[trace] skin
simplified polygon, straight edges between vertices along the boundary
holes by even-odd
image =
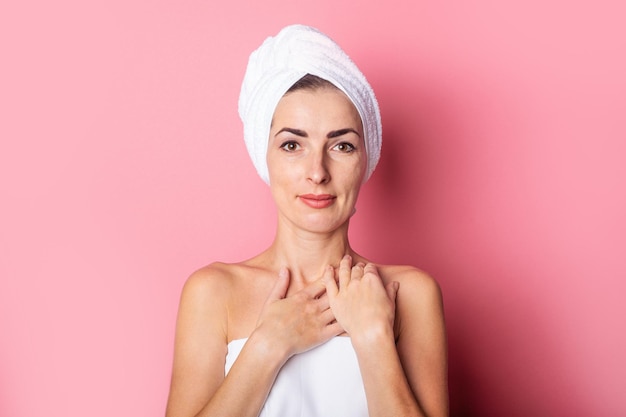
[[[448,416],[446,344],[441,293],[435,281],[424,273],[410,266],[376,265],[354,252],[348,241],[348,228],[364,175],[366,156],[360,117],[349,99],[336,88],[322,88],[315,90],[298,90],[285,95],[277,106],[271,126],[267,158],[272,193],[277,207],[278,224],[275,240],[268,249],[254,258],[235,264],[214,263],[196,272],[187,281],[182,292],[177,325],[172,380],[166,415],[170,417],[215,416],[258,416],[278,372],[287,359],[341,335],[351,337],[363,379],[370,416]],[[229,341],[248,337],[247,341],[228,375],[224,377],[224,365]],[[330,200],[321,207],[311,207],[305,196],[324,196]]]

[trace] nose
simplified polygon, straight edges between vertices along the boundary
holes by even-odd
[[[308,180],[314,184],[324,184],[330,182],[330,174],[327,165],[326,155],[322,152],[316,152],[311,155],[310,162],[308,170]]]

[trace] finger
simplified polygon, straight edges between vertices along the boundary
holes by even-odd
[[[389,299],[395,303],[396,298],[399,287],[399,282],[395,281],[392,281],[387,285],[386,289]]]
[[[373,275],[377,277],[379,277],[379,275],[377,269],[375,265],[371,263],[367,263],[364,268],[364,275],[372,274]]]
[[[361,279],[364,274],[364,264],[360,262],[354,266],[352,267],[351,274],[351,279]]]
[[[345,255],[340,263],[339,270],[339,289],[343,288],[348,285],[350,280],[352,259],[350,255]]]
[[[267,303],[285,298],[289,285],[290,279],[289,270],[284,267],[279,270],[278,278],[275,283],[273,288],[268,296]]]
[[[327,297],[328,289],[327,292],[321,297],[316,300],[316,305],[320,312],[330,308],[330,299],[328,295]],[[334,297],[336,296],[332,296],[330,297]]]
[[[325,327],[323,332],[325,336],[329,338],[332,337],[340,335],[340,334],[345,332],[344,328],[337,322],[335,321],[330,323],[326,326]]]
[[[311,298],[318,298],[326,292],[326,287],[325,280],[324,276],[317,280],[310,283],[300,291],[305,294]]]
[[[323,280],[325,285],[326,293],[330,297],[334,297],[337,295],[338,291],[337,283],[336,283],[334,275],[335,275],[333,266],[328,266],[325,271],[323,276]],[[320,300],[326,300],[327,305],[328,303],[327,297],[320,297]]]
[[[330,287],[327,286],[325,292],[316,299],[316,304],[321,311],[330,308],[330,298],[332,297],[334,298],[338,292],[338,288],[336,283],[333,279],[334,285],[329,282],[327,283]],[[333,295],[329,295],[329,291],[333,293]]]
[[[336,320],[333,311],[329,308],[320,313],[320,318],[322,322],[322,323],[329,324]]]

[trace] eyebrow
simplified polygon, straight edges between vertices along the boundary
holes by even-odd
[[[274,135],[277,136],[283,132],[287,132],[295,135],[301,137],[308,137],[308,134],[304,131],[303,130],[286,127],[281,129]]]
[[[360,137],[359,133],[355,129],[349,128],[346,128],[332,131],[327,134],[327,138],[334,138],[342,136],[349,133],[353,133]],[[298,129],[286,127],[281,129],[277,132],[275,136],[283,132],[287,132],[297,136],[306,138],[309,135],[305,131]]]
[[[329,138],[334,138],[342,136],[349,133],[353,133],[360,137],[359,133],[355,130],[351,128],[343,128],[345,129],[341,129],[334,131],[329,132],[327,136]]]

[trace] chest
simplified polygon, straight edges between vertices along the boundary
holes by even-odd
[[[249,336],[255,328],[260,315],[275,282],[271,279],[262,276],[254,279],[242,279],[235,282],[232,288],[230,296],[227,303],[227,318],[228,340],[232,340],[245,338]]]

